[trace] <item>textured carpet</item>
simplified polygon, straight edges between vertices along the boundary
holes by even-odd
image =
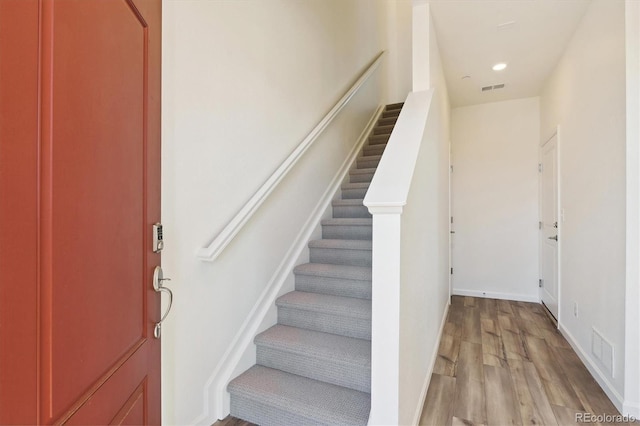
[[[372,218],[362,202],[403,104],[395,104],[387,106],[350,172],[350,181],[342,186],[342,199],[332,201],[333,218],[322,221],[322,239],[309,242],[310,262],[294,267],[295,291],[286,294],[277,299],[278,324],[256,336],[257,364],[230,382],[227,388],[231,395],[231,415],[259,425],[367,425],[370,409],[371,365],[371,306]]]

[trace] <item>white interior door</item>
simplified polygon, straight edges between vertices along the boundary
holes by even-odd
[[[540,296],[542,302],[556,319],[558,318],[558,252],[559,240],[558,201],[558,158],[557,135],[555,135],[541,147],[541,174],[540,211],[541,215],[540,242],[541,251],[540,256],[541,266],[540,264],[541,280]]]

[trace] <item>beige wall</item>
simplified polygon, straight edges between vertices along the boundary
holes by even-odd
[[[377,106],[383,103],[386,87],[383,68],[376,72],[255,215],[214,263],[202,263],[193,254],[216,235],[342,95],[378,53],[386,47],[387,2],[364,0],[255,0],[249,1],[163,0],[163,218],[166,244],[162,263],[175,295],[174,306],[163,330],[163,422],[169,424],[214,423],[208,383],[236,334],[277,270],[300,230]],[[266,321],[275,322],[275,307]]]
[[[452,112],[452,162],[454,169],[452,176],[452,214],[454,218],[452,242],[452,285],[453,293],[485,297],[532,301],[538,301],[538,174],[537,170],[539,135],[539,101],[537,97],[455,108]]]
[[[450,104],[435,30],[427,5],[414,6],[414,13],[425,14],[427,37],[422,37],[421,41],[428,41],[428,63],[421,70],[426,73],[427,86],[434,89],[432,100],[422,142],[418,156],[407,203],[402,216],[400,319],[400,407],[399,424],[417,424],[426,394],[427,387],[435,360],[443,318],[449,299],[449,196]],[[415,72],[422,67],[413,67]],[[413,79],[414,83],[422,78]]]
[[[592,371],[619,408],[624,390],[625,274],[625,68],[625,6],[623,1],[593,0],[574,36],[544,88],[541,97],[541,140],[548,139],[559,124],[560,179],[561,205],[565,215],[560,228],[561,248],[560,321],[561,327],[574,343]],[[592,353],[592,327],[596,328],[614,347],[613,374],[606,372],[604,365],[595,359]],[[578,303],[578,317],[574,316],[574,303]]]
[[[403,102],[412,88],[412,67],[413,69],[412,48],[413,4],[412,0],[378,0],[385,8],[387,27],[387,41],[386,45],[388,50],[388,82],[387,95],[388,103],[392,103]]]

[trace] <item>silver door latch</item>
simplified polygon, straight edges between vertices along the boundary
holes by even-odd
[[[173,295],[171,290],[163,285],[163,281],[170,281],[170,278],[164,278],[163,272],[161,266],[156,266],[154,270],[153,281],[153,287],[155,291],[160,293],[165,292],[169,297],[168,304],[165,313],[161,317],[159,321],[155,324],[154,331],[154,337],[159,339],[161,336],[162,325],[169,313],[171,309],[173,300]]]

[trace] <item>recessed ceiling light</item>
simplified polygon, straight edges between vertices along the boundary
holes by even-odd
[[[507,66],[507,64],[505,63],[497,63],[491,68],[495,71],[499,71],[504,70]]]

